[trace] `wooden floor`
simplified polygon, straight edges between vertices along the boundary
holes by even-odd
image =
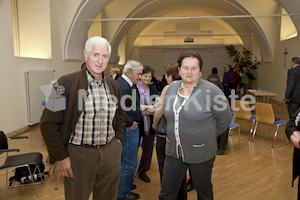
[[[229,138],[228,148],[225,155],[217,155],[214,165],[212,178],[214,189],[214,196],[216,200],[291,200],[296,199],[297,193],[297,180],[293,189],[291,186],[292,172],[292,160],[293,146],[288,142],[286,146],[286,139],[283,126],[280,130],[273,149],[271,148],[273,136],[274,127],[268,127],[267,132],[263,126],[259,131],[255,138],[253,143],[248,142],[248,131],[250,128],[250,122],[243,121],[242,125],[243,131],[241,138],[242,149],[239,151],[236,131]],[[134,183],[138,186],[135,192],[140,194],[142,200],[157,200],[160,189],[160,185],[158,167],[157,162],[156,153],[154,150],[151,168],[148,173],[151,183],[146,183],[135,177]],[[35,128],[25,133],[31,139],[25,140],[13,140],[9,141],[10,148],[20,148],[22,153],[36,151],[41,152],[44,156],[44,162],[48,171],[50,165],[46,162],[47,152],[37,125]],[[60,180],[58,190],[54,190],[58,174],[57,170],[55,173],[51,172],[50,177],[46,177],[43,184],[37,186],[40,200],[44,200],[48,199],[55,200],[59,200],[64,199],[64,194],[63,179]],[[5,172],[3,169],[0,173],[0,200],[14,200],[35,199],[35,194],[33,186],[22,187],[10,189],[5,189]],[[283,119],[287,119],[287,115],[286,108],[281,108],[275,105],[274,109],[277,116]],[[195,190],[188,193],[188,199],[193,200],[197,199]],[[4,162],[5,154],[0,154],[0,164]],[[266,132],[268,133],[268,139],[266,139]],[[12,171],[9,176],[13,176]],[[262,130],[264,132],[261,137]]]

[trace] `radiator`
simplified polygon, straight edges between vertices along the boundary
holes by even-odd
[[[27,109],[28,125],[33,125],[39,123],[42,111],[42,102],[45,101],[45,96],[43,92],[40,87],[41,86],[45,85],[49,85],[53,79],[53,71],[47,70],[41,70],[39,71],[29,71],[25,72],[25,81],[26,91]]]

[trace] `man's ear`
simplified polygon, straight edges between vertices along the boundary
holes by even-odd
[[[129,70],[131,69],[127,70],[126,76],[128,76],[129,77],[133,75],[131,74],[133,74],[131,70]]]
[[[85,61],[87,61],[87,57],[88,57],[86,50],[84,50],[84,57]]]

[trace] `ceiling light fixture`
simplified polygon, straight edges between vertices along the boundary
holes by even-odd
[[[184,37],[184,42],[187,43],[193,43],[194,41],[194,39],[189,37],[185,38]]]

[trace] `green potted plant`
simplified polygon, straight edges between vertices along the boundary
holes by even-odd
[[[244,93],[248,86],[248,79],[255,79],[255,77],[252,73],[257,69],[258,64],[260,64],[260,62],[254,61],[252,61],[252,57],[253,53],[247,48],[244,47],[242,52],[236,50],[235,46],[231,45],[227,45],[229,46],[225,46],[226,50],[226,53],[231,57],[232,57],[235,64],[235,66],[233,66],[229,65],[231,69],[236,68],[237,68],[237,72],[239,76],[238,82],[240,86],[240,87],[244,88]]]
[[[231,57],[233,57],[233,61],[235,62],[235,66],[234,66],[230,68],[238,67],[238,71],[241,72],[242,72],[244,67],[246,67],[246,68],[249,73],[254,70],[257,69],[257,65],[261,62],[252,61],[252,57],[253,53],[248,49],[250,48],[243,48],[243,50],[244,51],[240,52],[237,50],[236,50],[235,46],[231,45],[225,46],[226,49],[226,53]]]

